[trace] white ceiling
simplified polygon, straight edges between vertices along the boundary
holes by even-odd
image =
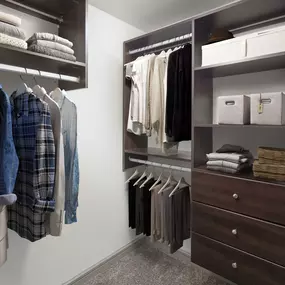
[[[222,5],[232,2],[233,0],[89,0],[90,4],[128,23],[144,31],[150,31],[176,22]]]

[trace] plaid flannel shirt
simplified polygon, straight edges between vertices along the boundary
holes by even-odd
[[[11,97],[13,128],[13,137],[18,157],[20,163],[14,192],[18,198],[17,202],[13,205],[9,207],[8,223],[8,227],[17,232],[20,236],[34,242],[46,236],[45,220],[48,218],[47,213],[54,211],[55,203],[53,196],[55,177],[55,148],[49,109],[48,105],[32,94],[27,93],[16,96],[14,93]]]

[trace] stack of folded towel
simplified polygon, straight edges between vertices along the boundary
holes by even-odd
[[[24,31],[20,28],[21,24],[21,20],[20,18],[13,15],[2,12],[0,12],[0,44],[7,45],[23,49],[27,49],[27,44],[25,41],[26,36],[25,35]]]
[[[253,167],[253,172],[255,177],[263,178],[268,179],[272,179],[280,181],[285,181],[285,149],[276,148],[260,147],[258,149],[258,160],[255,161]]]
[[[56,35],[48,33],[36,33],[31,37],[27,40],[28,45],[28,49],[35,52],[55,57],[65,59],[65,60],[76,61],[76,57],[74,56],[73,43],[66,39]]]
[[[237,173],[251,170],[253,161],[253,157],[251,153],[247,150],[242,147],[233,145],[224,145],[214,153],[207,154],[208,161],[207,164],[207,169],[217,171],[234,174]]]

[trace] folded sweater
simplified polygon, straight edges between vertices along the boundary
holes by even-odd
[[[216,161],[209,161],[207,162],[207,166],[211,166],[222,167],[230,168],[239,171],[249,167],[251,166],[247,163],[235,163],[227,161],[219,160]]]
[[[74,50],[70,48],[65,45],[60,44],[60,43],[44,40],[36,40],[32,42],[28,45],[36,45],[45,47],[60,51],[66,53],[73,55],[74,54]]]
[[[24,40],[18,39],[14,37],[12,37],[2,33],[0,33],[0,44],[8,45],[10,46],[19,48],[23,49],[27,49],[27,44]]]
[[[13,25],[2,22],[0,22],[0,33],[6,34],[6,35],[20,39],[25,40],[26,38],[25,32],[20,28],[13,26]]]
[[[0,12],[0,21],[3,22],[10,24],[17,27],[21,26],[21,18],[18,17],[13,15],[2,12]]]
[[[250,159],[248,158],[244,155],[236,153],[209,153],[211,154],[207,154],[208,161],[209,160],[220,160],[227,161],[235,163],[241,163],[250,162]]]
[[[59,43],[68,47],[71,48],[73,47],[73,43],[66,39],[56,35],[49,33],[34,33],[33,36],[30,37],[27,42],[29,45],[36,40],[45,40]]]
[[[32,45],[27,48],[30,50],[39,53],[51,56],[53,57],[65,59],[65,60],[76,61],[76,57],[73,55],[66,53],[53,49],[47,47],[35,45]]]
[[[238,173],[238,170],[226,167],[220,166],[207,166],[207,169],[215,171],[219,171],[227,173],[234,174]]]

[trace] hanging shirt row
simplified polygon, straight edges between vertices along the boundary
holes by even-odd
[[[57,236],[61,235],[65,211],[65,224],[77,222],[76,212],[78,205],[79,173],[77,146],[77,112],[75,104],[66,97],[66,92],[57,88],[49,94],[37,84],[32,90],[23,83],[9,98],[1,86],[0,93],[0,145],[0,217],[1,221],[7,220],[9,228],[18,233],[21,237],[33,242],[41,239],[48,235]],[[4,227],[5,223],[0,227],[0,255],[4,252],[3,248],[7,245],[7,231]]]
[[[128,123],[127,128],[128,131],[137,135],[155,136],[157,142],[164,152],[177,152],[179,142],[191,140],[191,75],[192,62],[191,57],[191,45],[187,44],[173,50],[163,51],[158,55],[152,54],[140,57],[126,66],[126,77],[130,79],[132,83],[131,88]]]
[[[191,218],[190,215],[191,211],[190,188],[183,178],[179,182],[173,181],[164,183],[160,179],[156,180],[152,178],[148,178],[144,175],[137,179],[130,178],[127,182],[129,183],[129,227],[136,230],[137,235],[142,234],[149,236],[153,242],[159,241],[168,245],[170,254],[174,253],[183,246],[184,240],[189,239],[190,235]]]

